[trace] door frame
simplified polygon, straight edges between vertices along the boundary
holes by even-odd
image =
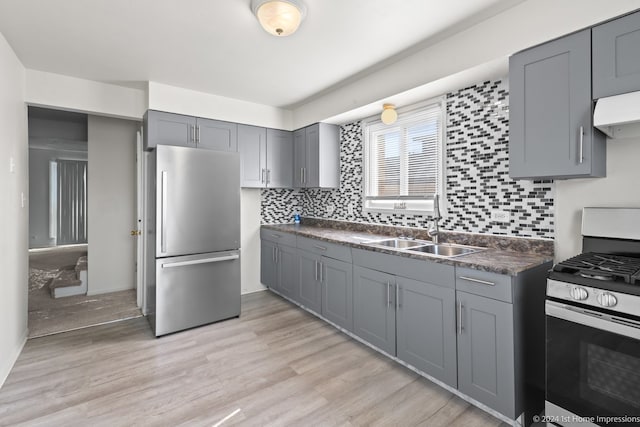
[[[144,263],[146,250],[146,239],[142,237],[146,230],[145,224],[146,202],[146,182],[147,154],[144,150],[143,145],[143,129],[142,125],[137,133],[136,152],[136,210],[137,220],[136,229],[137,233],[136,240],[136,293],[137,305],[142,311],[143,315],[146,315],[145,273]]]

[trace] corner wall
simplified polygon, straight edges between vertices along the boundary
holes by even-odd
[[[0,103],[0,270],[2,274],[0,285],[0,386],[4,383],[24,344],[27,336],[28,246],[28,173],[27,109],[24,103],[25,93],[25,69],[1,33],[0,35]],[[14,166],[13,171],[9,170],[12,158]]]

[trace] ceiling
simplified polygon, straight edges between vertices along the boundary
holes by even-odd
[[[308,13],[298,32],[287,38],[276,38],[263,31],[250,9],[250,0],[1,0],[0,5],[0,30],[26,68],[134,87],[146,87],[145,82],[151,81],[277,107],[294,108],[320,95],[417,49],[496,14],[525,0],[348,0],[306,0]]]

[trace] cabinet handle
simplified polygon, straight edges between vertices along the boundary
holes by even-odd
[[[195,125],[191,125],[190,127],[191,131],[191,136],[190,140],[195,143]]]
[[[271,236],[276,238],[280,238],[281,236],[282,235],[272,233]]]
[[[396,310],[399,310],[401,307],[399,295],[400,295],[400,288],[399,284],[396,284],[395,288],[396,292],[395,291],[396,305]]]
[[[304,180],[303,175],[303,168],[300,168],[300,183],[302,184],[304,183],[303,178]]]
[[[267,169],[266,174],[266,184],[268,185],[270,183],[271,179],[270,180],[271,170],[269,169]]]
[[[583,150],[584,134],[584,130],[583,126],[580,126],[579,145],[579,163],[582,164],[583,162]]]
[[[261,174],[261,183],[265,183],[265,177],[266,169],[263,168]]]
[[[325,247],[317,245],[313,245],[313,247],[317,249],[322,251],[326,251],[328,249]]]
[[[318,261],[316,260],[314,260],[315,270],[315,277],[314,277],[317,282],[318,280]]]
[[[276,262],[275,253],[276,249],[275,247],[272,247],[272,260],[275,265]]]
[[[319,281],[322,282],[323,282],[323,267],[324,267],[322,262],[319,262]]]
[[[495,286],[495,282],[493,282],[477,279],[464,276],[460,276],[457,278],[464,280],[480,284],[491,286]]]
[[[463,309],[463,305],[461,301],[459,301],[458,304],[458,334],[462,334],[464,328],[462,323],[463,321],[463,313],[462,315]]]
[[[390,307],[391,303],[390,296],[390,287],[391,285],[389,281],[387,281],[387,307]]]
[[[196,128],[196,144],[199,144],[200,142],[200,128],[199,124]]]

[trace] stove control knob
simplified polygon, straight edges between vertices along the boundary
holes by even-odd
[[[588,298],[588,293],[585,288],[573,286],[570,291],[571,297],[575,300],[579,301],[584,300]]]
[[[604,292],[600,294],[599,294],[597,298],[598,301],[601,306],[606,307],[614,307],[617,303],[617,298],[612,294],[608,292]]]

